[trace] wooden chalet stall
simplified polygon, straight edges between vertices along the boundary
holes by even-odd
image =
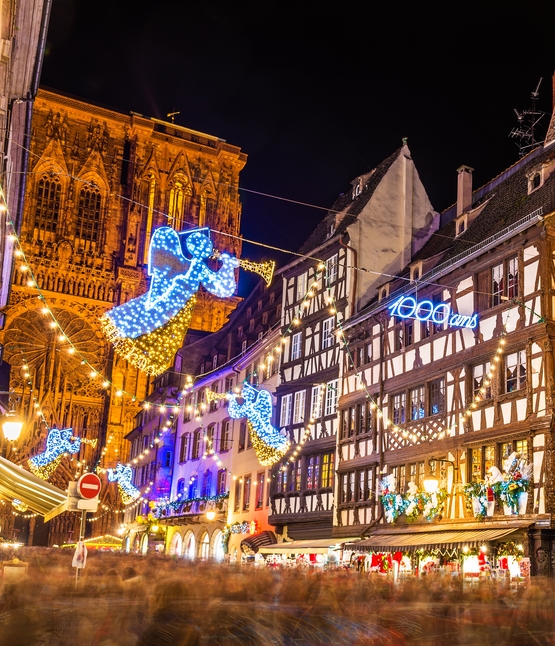
[[[555,510],[554,348],[555,326],[555,132],[553,138],[482,188],[472,192],[472,168],[460,167],[458,202],[442,215],[443,226],[413,257],[397,279],[382,283],[377,298],[343,326],[348,351],[342,375],[338,443],[338,475],[334,536],[360,535],[364,538],[355,549],[367,553],[377,569],[393,554],[405,569],[448,567],[476,576],[488,570],[510,570],[513,575],[552,575],[555,544],[552,515]]]

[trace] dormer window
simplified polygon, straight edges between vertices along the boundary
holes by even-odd
[[[352,197],[353,201],[355,199],[361,194],[363,186],[362,185],[362,179],[360,178],[354,183],[352,191]]]
[[[456,229],[455,237],[457,237],[461,235],[467,228],[467,215],[466,213],[457,218],[455,225]]]
[[[334,217],[327,225],[327,238],[331,237],[335,232],[336,228],[335,218]]]
[[[386,285],[380,288],[379,293],[379,301],[386,300],[389,296],[389,284]]]
[[[412,282],[416,281],[420,279],[422,275],[422,264],[423,263],[419,262],[410,267],[410,279]]]
[[[212,363],[212,368],[215,369],[217,368],[218,361],[218,357],[216,354],[213,358]]]
[[[252,315],[252,308],[249,307],[247,310],[247,318],[250,318]]]
[[[544,178],[543,171],[543,167],[532,170],[527,176],[528,180],[528,194],[532,193],[543,185]]]

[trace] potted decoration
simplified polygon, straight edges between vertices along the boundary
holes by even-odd
[[[466,484],[463,488],[467,502],[467,506],[471,509],[475,517],[482,518],[488,515],[488,507],[487,488],[484,482],[474,481]]]
[[[392,474],[383,478],[380,484],[381,494],[381,500],[384,510],[386,521],[393,524],[401,514],[405,511],[406,503],[402,495],[396,492],[396,479]]]

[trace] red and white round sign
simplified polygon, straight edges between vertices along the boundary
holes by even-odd
[[[95,473],[86,473],[80,477],[77,483],[77,491],[82,498],[91,499],[99,495],[101,487],[101,480]]]

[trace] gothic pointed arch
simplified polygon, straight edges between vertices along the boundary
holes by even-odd
[[[213,176],[212,170],[210,168],[204,178],[199,193],[200,197],[199,204],[199,226],[214,226],[217,213],[217,194],[216,183]]]

